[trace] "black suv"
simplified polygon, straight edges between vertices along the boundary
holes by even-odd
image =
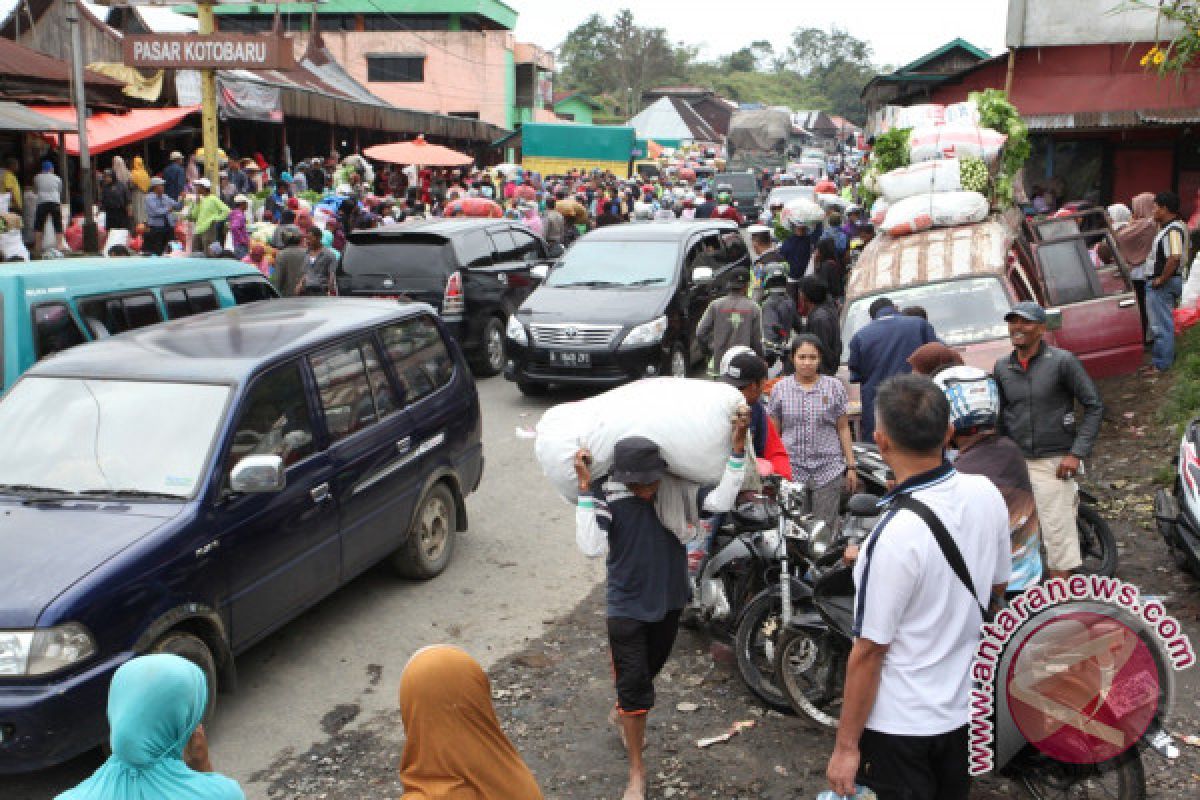
[[[714,176],[713,183],[718,187],[725,185],[730,187],[733,203],[736,208],[743,216],[748,224],[756,223],[762,211],[761,192],[756,177],[751,171],[743,172],[729,172],[719,173]]]
[[[731,220],[701,220],[625,224],[602,227],[581,237],[549,272],[543,285],[531,294],[509,321],[507,330],[509,358],[504,375],[527,394],[537,394],[551,384],[604,386],[661,374],[684,376],[704,357],[704,349],[694,336],[697,325],[712,299],[727,291],[732,269],[750,266],[750,257],[739,229]]]
[[[339,270],[339,291],[342,296],[409,299],[428,303],[439,311],[444,325],[459,342],[473,370],[480,376],[497,375],[506,362],[504,331],[508,318],[530,293],[536,282],[529,271],[539,263],[548,263],[546,243],[522,224],[492,219],[450,219],[410,223],[354,232],[349,237]]]

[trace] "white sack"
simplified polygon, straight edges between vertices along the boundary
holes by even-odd
[[[921,162],[940,159],[973,157],[983,159],[989,166],[995,163],[1006,140],[1007,136],[988,128],[981,128],[976,125],[962,123],[953,125],[926,126],[912,129],[909,140],[909,150],[910,162],[914,164]]]
[[[592,475],[597,478],[610,470],[615,443],[629,436],[643,436],[657,443],[672,475],[703,485],[714,485],[721,480],[730,451],[731,421],[739,406],[745,402],[742,393],[726,383],[694,379],[663,377],[641,380],[580,401],[562,404],[548,410],[536,427],[535,456],[547,477],[563,497],[573,504],[577,499],[577,481],[573,465],[576,451],[585,446],[593,455]]]
[[[1195,307],[1200,299],[1200,253],[1196,257],[1193,261],[1182,290],[1180,305],[1179,307],[1187,309]]]
[[[884,197],[889,204],[893,204],[911,196],[934,192],[962,191],[960,172],[960,163],[957,158],[918,163],[908,167],[895,170],[879,176],[878,183]]]
[[[950,227],[984,221],[989,213],[989,202],[981,193],[961,191],[923,194],[909,197],[890,206],[883,222],[883,230],[891,236],[901,236],[938,227]]]
[[[22,230],[14,229],[0,234],[0,259],[7,261],[18,258],[24,261],[30,261],[30,255],[22,237]]]
[[[879,197],[873,203],[870,210],[870,223],[877,228],[881,227],[886,217],[889,207],[889,203],[883,197]]]
[[[945,107],[939,104],[922,104],[904,107],[891,107],[893,110],[890,128],[914,128],[942,124],[945,119]]]

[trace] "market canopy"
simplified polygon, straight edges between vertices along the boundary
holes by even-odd
[[[368,158],[393,163],[435,167],[444,167],[465,166],[473,163],[474,157],[440,145],[428,143],[422,135],[412,140],[372,146],[367,148],[363,152]]]
[[[0,131],[19,132],[39,132],[44,133],[72,131],[76,130],[75,120],[61,121],[36,112],[19,103],[0,101]]]
[[[200,106],[171,108],[135,109],[125,114],[95,113],[87,119],[87,134],[90,154],[94,155],[118,148],[127,144],[143,140],[174,127],[188,115],[199,112]],[[74,107],[34,107],[34,112],[62,122],[71,122],[71,130],[75,127],[76,112]],[[79,156],[79,143],[77,134],[69,134],[64,137],[67,154]]]

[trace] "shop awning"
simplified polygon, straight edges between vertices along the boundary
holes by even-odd
[[[127,144],[143,140],[174,127],[188,115],[199,112],[199,106],[175,108],[136,109],[124,114],[97,113],[87,118],[87,134],[90,154],[94,155],[118,148]],[[74,107],[34,107],[32,111],[62,122],[74,123],[76,113]],[[64,139],[68,155],[79,156],[78,135],[68,134]],[[54,142],[54,137],[46,137]]]
[[[7,132],[37,132],[46,133],[76,130],[75,120],[64,121],[40,114],[19,103],[0,101],[0,131]]]

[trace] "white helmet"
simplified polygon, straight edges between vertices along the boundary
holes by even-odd
[[[995,427],[998,417],[1000,401],[997,384],[989,374],[979,368],[967,366],[959,366],[946,369],[938,373],[933,379],[946,395],[950,408],[950,421],[958,433],[968,432],[974,429]]]
[[[645,202],[639,201],[634,204],[632,217],[634,220],[647,221],[652,219],[655,211],[654,206]]]

